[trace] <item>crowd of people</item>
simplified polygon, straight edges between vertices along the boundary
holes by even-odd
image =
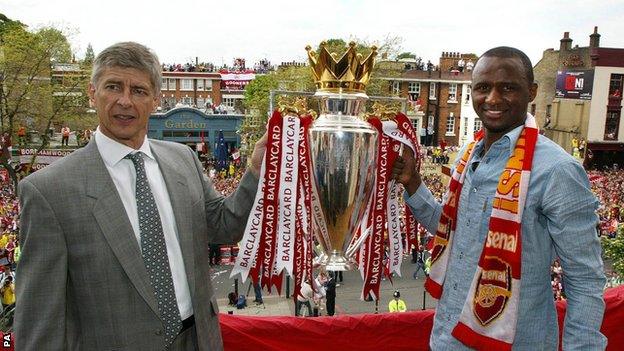
[[[15,266],[19,259],[20,252],[18,239],[19,217],[19,205],[9,180],[5,177],[1,178],[0,198],[0,296],[4,307],[12,305],[15,300],[13,277]],[[624,231],[624,170],[614,168],[601,171],[593,170],[588,172],[592,190],[600,202],[598,213],[600,221],[597,234],[611,238],[617,236],[620,231]],[[235,166],[234,163],[218,171],[213,163],[207,162],[206,173],[213,182],[216,190],[224,196],[231,194],[237,187],[244,172],[244,167]],[[423,174],[422,180],[436,199],[441,201],[446,189],[445,180],[440,173],[432,172]],[[554,300],[560,300],[565,299],[565,291],[563,283],[563,270],[559,261],[555,260],[551,268],[551,281]],[[444,162],[436,157],[436,148],[430,147],[425,149],[426,163],[439,164]],[[423,231],[420,227],[421,243],[426,244],[433,236]],[[621,278],[613,274],[609,278],[610,285],[619,285]]]
[[[605,170],[593,170],[588,172],[592,190],[598,198],[600,202],[598,210],[598,215],[600,220],[599,225],[598,232],[600,236],[606,236],[610,238],[616,237],[620,231],[624,230],[622,223],[624,219],[624,185],[624,171],[616,167]]]
[[[0,299],[2,303],[2,310],[7,312],[11,310],[15,302],[15,287],[14,283],[15,269],[16,265],[20,258],[20,249],[18,240],[19,216],[19,204],[14,192],[9,177],[3,174],[0,180]]]
[[[203,62],[199,63],[193,63],[189,62],[184,64],[178,63],[164,63],[161,65],[164,72],[216,72],[220,69],[212,63]],[[255,73],[265,74],[274,69],[273,67],[268,59],[262,59],[254,64],[253,69]],[[241,72],[246,70],[246,66],[245,59],[241,58],[235,58],[232,66],[229,70],[225,65],[222,69],[225,69],[229,71]]]
[[[168,72],[215,72],[215,66],[211,63],[206,63],[202,62],[197,64],[190,63],[180,64],[178,63],[168,64],[162,63],[162,70]]]

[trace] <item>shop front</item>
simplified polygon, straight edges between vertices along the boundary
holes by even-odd
[[[163,113],[155,113],[151,115],[148,127],[148,138],[171,141],[185,144],[196,150],[200,151],[204,142],[207,149],[205,151],[209,154],[214,154],[219,136],[221,131],[228,151],[240,148],[240,137],[237,132],[241,126],[244,116],[234,114],[207,114],[198,109],[186,107],[179,108],[175,108]]]

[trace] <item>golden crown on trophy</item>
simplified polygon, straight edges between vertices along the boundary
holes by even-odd
[[[371,53],[362,61],[362,55],[356,52],[356,42],[350,42],[348,50],[336,61],[336,53],[331,53],[327,50],[325,40],[320,45],[320,51],[318,54],[308,45],[306,49],[315,79],[318,91],[337,93],[365,93],[365,89],[370,79],[370,75],[374,64],[374,58],[377,54],[377,46],[371,46]]]

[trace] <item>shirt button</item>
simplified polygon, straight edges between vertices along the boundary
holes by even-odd
[[[473,188],[473,193],[476,193],[477,192],[477,188],[475,188],[477,187]]]
[[[470,226],[471,222],[471,221],[469,218],[467,221],[467,226]]]
[[[450,315],[447,315],[446,320],[447,318],[447,322],[450,322],[451,318]]]
[[[161,329],[156,329],[155,332],[155,334],[160,336],[161,335],[163,334],[163,330]]]
[[[459,257],[459,259],[463,259],[463,252],[460,252]]]
[[[453,290],[457,290],[457,283],[454,283],[453,286]]]

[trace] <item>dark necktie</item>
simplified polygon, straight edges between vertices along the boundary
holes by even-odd
[[[165,347],[170,346],[182,327],[181,318],[177,302],[168,258],[166,245],[160,215],[146,176],[144,161],[141,152],[128,154],[126,158],[132,161],[136,170],[136,199],[140,233],[141,249],[146,269],[156,296],[159,311],[165,330]]]

